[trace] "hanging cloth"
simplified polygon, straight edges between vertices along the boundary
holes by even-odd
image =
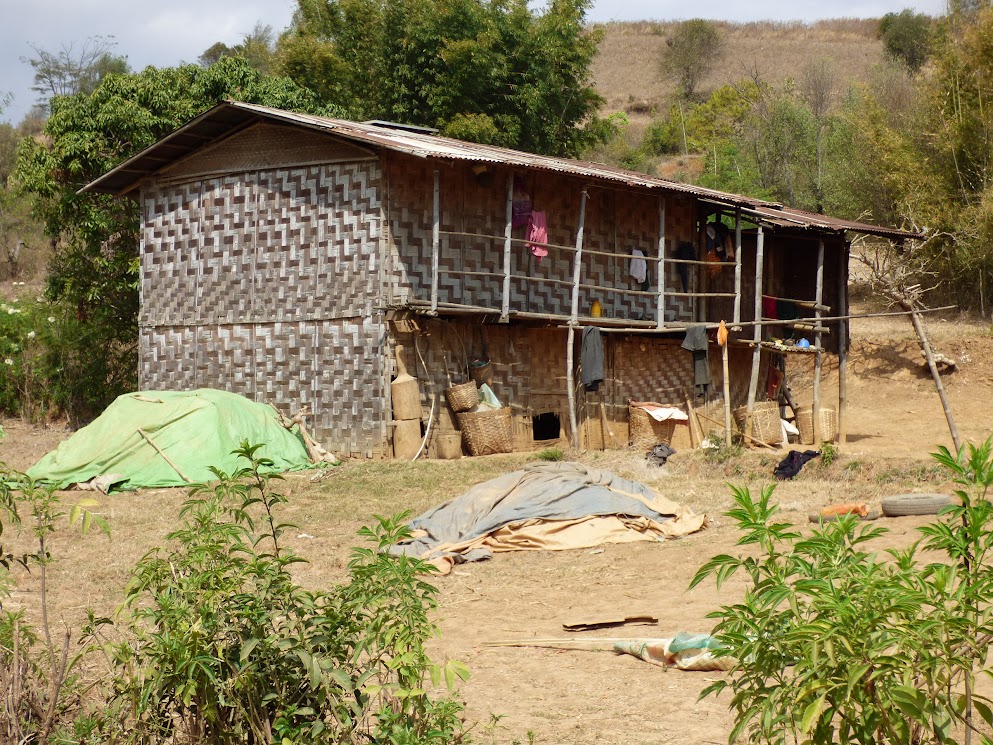
[[[695,248],[693,243],[686,241],[681,241],[677,244],[676,253],[676,258],[683,260],[696,260],[696,255]],[[681,283],[683,292],[689,292],[690,276],[690,265],[680,263],[677,268]]]
[[[527,239],[536,243],[548,243],[547,226],[547,218],[545,212],[539,211],[531,211]],[[542,258],[548,255],[548,250],[544,246],[528,243],[527,246],[540,263]]]
[[[512,228],[522,227],[528,225],[532,210],[532,204],[530,195],[526,190],[525,180],[523,176],[515,174],[513,182],[512,207]]]
[[[640,284],[646,283],[647,277],[647,263],[644,257],[644,253],[639,249],[633,249],[631,253],[632,257],[630,261],[629,272],[630,277]]]
[[[693,358],[694,389],[697,396],[706,396],[710,382],[708,352],[708,342],[705,324],[690,326],[687,330],[685,338],[681,345],[682,349],[692,352]]]
[[[581,381],[586,391],[597,391],[600,385],[604,380],[604,349],[602,335],[600,328],[587,325],[582,331],[580,356],[581,360]]]

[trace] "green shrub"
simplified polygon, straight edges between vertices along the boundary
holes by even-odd
[[[218,484],[193,488],[181,511],[182,527],[168,536],[171,548],[154,550],[137,564],[124,607],[130,611],[129,642],[116,646],[111,706],[103,725],[106,736],[115,731],[127,742],[270,742],[397,743],[421,745],[464,742],[460,704],[450,698],[432,699],[426,689],[443,681],[450,690],[469,672],[457,662],[438,667],[430,662],[423,644],[438,631],[427,615],[436,605],[436,589],[421,577],[430,567],[417,559],[388,554],[387,547],[409,534],[398,518],[378,518],[377,525],[359,532],[376,547],[354,549],[347,583],[327,591],[306,591],[294,582],[289,569],[304,560],[285,547],[282,537],[288,526],[275,515],[286,499],[271,487],[279,477],[259,473],[269,463],[255,454],[259,446],[243,445],[239,452],[249,465],[233,474],[218,473]]]
[[[721,653],[737,660],[731,675],[708,686],[703,696],[729,689],[736,722],[728,741],[745,738],[752,742],[857,743],[953,743],[954,730],[977,726],[976,714],[993,727],[992,701],[975,693],[975,677],[986,665],[988,640],[993,637],[993,574],[989,562],[993,545],[993,508],[986,496],[993,479],[993,438],[954,455],[942,447],[934,456],[960,486],[958,504],[944,510],[938,522],[918,528],[923,538],[906,550],[889,550],[883,555],[868,551],[865,544],[887,532],[883,527],[862,525],[852,516],[821,526],[806,539],[790,524],[777,521],[771,486],[754,499],[746,487],[731,487],[736,507],[726,513],[744,532],[737,545],[749,547],[749,556],[716,555],[695,574],[691,587],[713,575],[719,587],[740,570],[751,581],[743,601],[710,614],[719,621],[714,631],[723,646]],[[917,546],[943,555],[944,562],[921,564]]]
[[[564,451],[558,448],[544,448],[536,453],[535,457],[540,460],[549,461],[561,461],[564,456]]]
[[[135,350],[116,343],[98,326],[81,322],[65,308],[39,300],[0,302],[0,399],[0,413],[21,417],[28,421],[37,422],[56,414],[65,414],[73,427],[86,423],[100,413],[115,397],[136,388]]]
[[[55,560],[51,552],[52,539],[62,523],[79,524],[85,534],[94,523],[109,534],[108,523],[88,509],[96,504],[93,500],[82,500],[66,512],[58,492],[0,464],[0,535],[7,526],[32,534],[35,550],[17,555],[0,546],[0,696],[5,704],[0,711],[0,743],[46,743],[60,741],[60,732],[69,727],[78,713],[84,689],[79,678],[82,659],[93,648],[80,635],[67,628],[59,632],[49,618],[48,568]],[[25,595],[37,604],[32,610],[41,623],[35,629],[25,619],[25,609],[10,610],[5,603],[14,584],[12,571],[18,568],[36,573],[40,581],[40,592]]]

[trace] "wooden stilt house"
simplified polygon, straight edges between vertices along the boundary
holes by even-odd
[[[729,408],[753,407],[765,399],[770,366],[783,354],[838,355],[841,384],[828,400],[815,385],[815,405],[835,406],[844,429],[844,359],[847,337],[848,233],[857,232],[900,241],[913,234],[798,211],[776,204],[600,165],[451,140],[417,128],[381,123],[355,123],[230,102],[218,105],[85,187],[138,200],[141,206],[140,385],[145,389],[224,388],[290,412],[307,405],[316,438],[343,456],[392,457],[397,426],[390,398],[398,344],[407,350],[407,367],[418,380],[422,408],[417,437],[432,423],[424,452],[441,455],[459,425],[442,392],[471,376],[487,383],[509,415],[512,448],[529,449],[560,441],[591,448],[627,446],[631,400],[685,406],[689,398],[709,421],[723,422],[721,350],[712,344],[709,389],[695,389],[693,354],[681,348],[688,328],[703,323],[710,335],[722,319],[733,329],[729,349]],[[584,387],[580,359],[586,326],[598,327],[603,382]]]

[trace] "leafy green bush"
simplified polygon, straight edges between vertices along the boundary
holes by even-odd
[[[53,536],[66,517],[71,525],[79,522],[85,534],[94,523],[109,534],[108,523],[88,509],[96,504],[93,500],[82,500],[66,512],[58,492],[0,464],[0,535],[6,526],[28,530],[34,538],[35,550],[18,556],[0,546],[0,695],[5,704],[0,710],[0,743],[47,743],[60,740],[60,732],[69,726],[79,711],[83,688],[79,678],[80,663],[91,648],[68,628],[56,639],[49,616],[48,567],[55,561],[50,551]],[[40,582],[35,611],[41,620],[37,630],[25,622],[25,609],[9,610],[4,605],[14,584],[11,573],[17,567],[37,572]],[[73,645],[74,638],[83,642],[77,650]]]
[[[564,452],[558,448],[544,448],[536,453],[535,457],[540,460],[549,461],[560,461],[564,456]]]
[[[751,582],[743,601],[715,612],[715,633],[724,647],[721,653],[738,661],[729,679],[718,680],[702,692],[703,697],[729,688],[736,721],[728,742],[744,737],[753,742],[858,743],[952,743],[956,732],[976,727],[975,713],[993,727],[991,701],[975,692],[975,675],[986,666],[988,641],[993,637],[993,574],[989,561],[993,547],[993,510],[986,493],[993,481],[993,438],[955,454],[942,447],[934,456],[960,486],[957,504],[945,510],[938,522],[919,528],[923,539],[904,550],[891,550],[882,555],[867,550],[866,543],[886,533],[883,527],[860,525],[852,516],[822,526],[806,539],[790,524],[777,521],[771,486],[754,499],[746,487],[731,487],[736,507],[726,513],[744,533],[737,545],[749,547],[749,556],[716,555],[695,574],[691,587],[713,575],[719,587],[741,570]],[[917,545],[942,555],[946,562],[920,563]]]
[[[879,23],[879,34],[889,55],[903,63],[913,72],[917,72],[927,60],[931,52],[934,20],[926,14],[919,14],[908,8],[899,13],[891,12],[884,15]]]
[[[0,377],[0,412],[35,422],[54,414],[64,413],[75,427],[93,418],[117,396],[136,387],[134,358],[135,348],[117,342],[105,328],[81,322],[63,307],[40,300],[0,301],[0,363],[3,373]]]
[[[284,545],[283,533],[292,526],[279,521],[275,512],[287,500],[271,487],[280,477],[259,472],[269,464],[246,442],[239,451],[249,465],[230,476],[219,472],[217,485],[195,487],[181,510],[182,526],[167,537],[173,546],[152,551],[137,564],[124,607],[130,611],[130,642],[116,645],[112,705],[103,724],[105,737],[116,731],[125,742],[270,742],[397,743],[422,745],[465,742],[459,704],[451,699],[433,700],[426,689],[443,681],[450,690],[469,673],[461,664],[432,665],[423,646],[438,631],[427,615],[436,605],[435,588],[420,577],[430,568],[421,561],[388,553],[387,548],[409,533],[398,518],[380,518],[377,526],[359,532],[376,547],[354,549],[348,583],[325,592],[305,590],[293,581],[290,568],[303,560]]]

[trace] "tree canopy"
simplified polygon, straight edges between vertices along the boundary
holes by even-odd
[[[68,304],[90,331],[94,354],[119,357],[112,369],[126,372],[107,386],[105,381],[92,381],[95,395],[89,405],[98,410],[116,395],[134,387],[133,360],[137,344],[139,206],[134,200],[77,192],[84,185],[222,100],[233,99],[291,110],[334,115],[342,112],[321,105],[313,94],[285,78],[265,77],[241,58],[227,56],[208,68],[195,65],[161,69],[150,67],[141,72],[108,76],[90,93],[53,97],[43,139],[28,138],[22,141],[15,176],[20,190],[37,196],[37,212],[57,247],[48,276],[47,293],[50,299]]]
[[[693,99],[700,81],[723,55],[725,50],[720,28],[713,22],[702,19],[692,19],[677,24],[666,40],[660,65],[660,71],[676,81],[682,96],[687,99]]]
[[[577,156],[590,145],[604,141],[613,132],[611,123],[597,116],[603,100],[591,85],[591,67],[600,36],[585,29],[585,15],[592,0],[553,0],[543,11],[533,11],[525,0],[300,0],[292,28],[281,38],[277,52],[282,72],[326,101],[342,105],[354,119],[376,118],[435,127],[450,136],[547,154]]]

